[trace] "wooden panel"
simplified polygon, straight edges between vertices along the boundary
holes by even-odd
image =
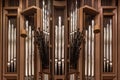
[[[120,65],[120,53],[119,55],[120,51],[120,26],[119,28],[120,24],[120,0],[118,0],[118,31],[117,29],[118,33],[118,80],[120,80],[120,67],[119,69]]]
[[[2,27],[2,0],[0,0],[0,80],[2,80],[2,58],[3,60],[2,55],[2,48],[3,50],[2,45],[2,30],[3,32]]]

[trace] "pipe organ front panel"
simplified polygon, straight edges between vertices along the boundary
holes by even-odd
[[[94,49],[94,23],[95,25],[94,20],[90,20],[91,23],[87,26],[88,28],[85,32],[85,37],[86,35],[85,40],[85,80],[89,80],[87,79],[93,80],[95,75],[94,76],[95,72],[95,65],[94,56],[95,58]]]
[[[112,51],[112,23],[113,23],[111,15],[110,17],[103,16],[105,17],[103,18],[104,24],[104,66],[103,71],[106,72],[112,72],[113,70],[113,59],[112,61],[113,57],[112,54],[113,56]]]
[[[120,27],[118,22],[120,14],[117,13],[120,6],[118,3],[119,0],[0,0],[0,13],[1,11],[0,20],[1,25],[0,28],[0,57],[0,80],[119,80],[120,75],[118,74],[119,66],[118,64],[119,60],[118,54],[119,49],[118,47],[120,42],[118,40],[119,34],[119,30],[116,30]],[[22,28],[26,31],[24,39],[21,35],[21,31]],[[97,24],[100,28],[100,33],[96,34],[95,32]]]
[[[25,29],[27,32],[28,37],[26,37],[25,42],[25,80],[29,80],[30,78],[30,80],[34,79],[34,67],[35,69],[34,64],[34,52],[35,54],[34,47],[35,49],[34,44],[34,29],[33,31],[34,26],[30,23],[34,23],[33,22],[29,21],[33,19],[32,16],[27,20],[26,18],[25,23]]]
[[[10,17],[12,16],[8,17],[8,22],[7,20],[8,26],[7,30],[8,34],[7,40],[8,38],[7,42],[8,40],[8,45],[6,46],[8,46],[7,50],[8,48],[7,52],[8,50],[7,55],[7,72],[16,72],[17,71],[16,67],[17,69],[16,60],[17,56],[15,55],[17,55],[16,48],[17,46],[16,45],[17,41],[16,36],[16,29],[17,29],[16,25],[17,27],[16,22],[17,18],[16,20],[17,17]]]

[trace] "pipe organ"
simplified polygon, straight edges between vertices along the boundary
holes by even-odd
[[[16,72],[17,68],[16,70],[16,54],[17,56],[16,47],[16,41],[17,43],[16,38],[16,17],[10,17],[8,20],[8,53],[7,66],[8,67],[7,72]]]
[[[65,69],[64,66],[65,62],[64,64],[64,54],[65,56],[64,51],[64,36],[65,38],[64,33],[64,25],[61,24],[61,16],[59,16],[58,19],[58,25],[55,26],[55,73],[56,75],[60,75],[64,74],[65,71],[63,70]]]
[[[113,64],[112,65],[113,61],[112,58],[113,60],[112,54],[113,56],[112,51],[112,27],[113,23],[112,25],[113,22],[111,17],[104,17],[103,21],[104,19],[104,67],[103,71],[106,72],[112,72]]]
[[[94,70],[95,64],[94,58],[95,60],[94,55],[95,57],[94,50],[94,34],[93,30],[94,32],[94,27],[95,25],[94,20],[90,20],[91,22],[91,24],[87,26],[88,28],[85,32],[85,80],[89,80],[87,79],[92,80],[94,79],[94,74],[95,68]]]
[[[119,61],[120,53],[119,55],[120,50],[119,49],[120,45],[119,39],[120,41],[119,33],[120,35],[120,30],[119,26],[120,16],[120,1],[118,0],[0,0],[0,80],[120,80],[120,71],[119,67],[120,67]],[[98,31],[95,32],[96,28]],[[23,34],[23,36],[20,35]],[[101,33],[96,33],[99,32]]]
[[[27,31],[27,35],[28,35],[25,39],[25,80],[33,80],[34,78],[34,68],[35,70],[34,63],[34,55],[35,51],[34,47],[35,49],[34,44],[34,29],[33,31],[34,26],[30,24],[33,23],[29,20],[26,20],[25,23],[25,30]]]
[[[43,33],[45,36],[45,43],[48,43],[49,42],[50,30],[50,1],[47,1],[43,0],[42,3],[42,27]],[[47,5],[47,3],[48,3],[48,4]]]
[[[78,14],[77,10],[78,2],[76,0],[73,4],[71,3],[70,17],[70,38],[71,44],[74,38],[75,32],[77,32],[77,25],[78,27],[77,23],[78,17],[77,19]]]

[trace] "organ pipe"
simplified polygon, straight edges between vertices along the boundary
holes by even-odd
[[[10,60],[11,54],[11,50],[10,46],[11,42],[11,26],[10,21],[9,19],[9,23],[8,27],[9,25],[8,30],[8,71],[10,71],[9,67],[10,69],[10,62],[11,58]]]
[[[94,20],[92,20],[92,76],[94,76]]]
[[[112,19],[107,17],[108,18],[104,18],[105,23],[104,28],[104,61],[103,66],[104,64],[103,71],[106,72],[112,72],[112,66],[113,68],[112,63]]]
[[[33,32],[32,27],[33,26],[29,25],[29,21],[27,19],[26,21],[26,29],[28,37],[26,37],[25,42],[25,80],[28,80],[28,77],[30,79],[34,79],[34,76],[33,78],[34,74],[34,30]]]
[[[110,71],[112,71],[112,19],[110,19]]]
[[[85,32],[85,79],[88,80],[89,76],[91,79],[90,80],[92,80],[93,77],[94,79],[94,65],[95,67],[94,62],[94,24],[95,26],[94,20],[91,20],[91,24],[87,26],[89,27],[88,28]]]
[[[88,50],[87,52],[88,48],[88,31],[86,29],[85,36],[85,76],[87,76],[88,72]]]
[[[64,74],[64,26],[62,25],[61,16],[59,16],[58,19],[58,25],[55,26],[55,74],[58,75]]]
[[[10,18],[8,21],[8,59],[7,64],[8,70],[6,71],[11,72],[16,72],[16,28],[14,24],[15,24],[15,18]]]

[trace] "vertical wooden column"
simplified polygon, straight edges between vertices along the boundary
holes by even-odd
[[[36,63],[35,61],[36,65],[35,66],[37,67],[35,72],[35,76],[36,80],[39,80],[39,75],[40,77],[39,73],[41,73],[41,67],[42,69],[40,56],[38,49],[37,47],[37,51],[35,53],[36,61],[35,59]],[[39,9],[37,9],[36,21],[35,25],[36,23],[35,27],[36,25],[36,28],[41,27],[41,19],[40,21],[41,17],[40,19],[41,15],[40,12],[41,14],[41,10]],[[35,45],[35,47],[36,47],[36,46]],[[35,48],[35,50],[36,50],[36,49]]]
[[[120,0],[118,0],[118,80],[120,80],[120,67],[119,69],[120,65],[120,35],[119,37],[120,33]]]
[[[2,0],[0,0],[0,80],[2,80]]]
[[[100,33],[96,33],[98,34],[95,34],[95,80],[101,80],[100,77],[101,64],[100,66],[101,59],[99,58],[101,58],[100,55],[101,57],[100,52],[101,54],[100,47],[100,43],[101,45],[100,40],[101,42],[100,37]],[[98,14],[95,18],[95,24],[99,25],[100,27],[100,14]]]
[[[116,24],[118,24],[118,17],[119,13],[117,16],[117,8],[112,12],[116,15],[113,16],[113,28],[114,26],[113,31],[113,69],[114,67],[113,71],[115,74],[116,75],[117,75],[118,72],[117,68],[119,68],[118,65],[119,60],[118,62],[119,56],[118,58],[119,53],[118,52],[119,48],[117,47],[118,45],[119,40],[116,40],[119,38],[116,38],[120,36],[119,35],[118,32],[119,34],[118,28],[120,27]],[[115,78],[114,80],[118,80],[120,79],[116,79],[118,78],[116,76]],[[116,35],[118,34],[118,36]],[[119,11],[119,10],[118,9],[118,11]]]
[[[19,65],[19,72],[18,70],[19,74],[19,78],[18,76],[19,79],[17,80],[24,80],[24,72],[25,74],[24,69],[24,64],[25,66],[24,62],[25,64],[24,59],[25,50],[23,49],[25,49],[24,42],[25,41],[24,38],[20,37],[20,49],[19,62],[18,67]],[[19,13],[20,17],[20,33],[23,28],[24,30],[24,25],[25,27],[24,22],[24,16],[20,14]],[[22,0],[20,0],[20,6],[19,11],[22,11]]]
[[[79,61],[78,60],[79,64],[79,68],[78,69],[80,73],[79,76],[80,76],[80,80],[83,80],[84,75],[83,71],[84,73],[83,64],[82,66],[83,62],[83,45],[82,43],[80,48],[82,48],[80,50]],[[83,8],[80,8],[80,18],[79,16],[80,20],[79,18],[80,22],[79,21],[80,24],[79,29],[80,27],[80,32],[82,32],[83,28],[83,24],[84,26],[83,21],[84,23],[83,18],[84,18],[83,15],[84,15],[83,12]]]

